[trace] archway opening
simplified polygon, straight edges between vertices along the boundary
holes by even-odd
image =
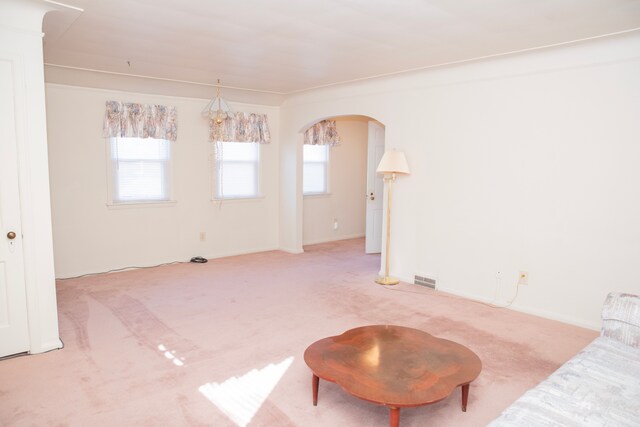
[[[383,124],[371,117],[362,115],[341,115],[320,118],[309,123],[299,131],[303,134],[314,125],[324,120],[334,121],[336,130],[340,138],[340,144],[333,146],[310,145],[303,142],[301,164],[303,181],[299,187],[302,192],[302,247],[315,244],[350,239],[364,239],[366,253],[379,254],[382,250],[383,204],[383,186],[382,177],[377,175],[375,170],[384,151],[385,128]]]

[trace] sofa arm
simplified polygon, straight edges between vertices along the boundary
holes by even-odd
[[[621,293],[610,293],[605,300],[602,312],[602,325],[601,336],[612,338],[623,343],[636,348],[640,348],[640,296],[636,295]]]

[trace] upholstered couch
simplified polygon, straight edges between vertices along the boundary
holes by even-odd
[[[601,335],[536,387],[528,391],[502,413],[500,417],[488,424],[493,427],[520,426],[574,426],[578,427],[593,426],[640,426],[640,296],[618,293],[610,293],[605,301],[602,313],[603,321]]]

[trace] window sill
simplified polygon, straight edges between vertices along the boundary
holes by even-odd
[[[137,202],[107,203],[106,205],[109,210],[129,209],[136,208],[155,208],[174,207],[178,202],[174,200],[169,201],[157,201],[141,202]]]
[[[303,197],[306,198],[324,198],[331,197],[332,195],[332,193],[328,192],[326,193],[317,193],[303,194]]]
[[[242,197],[234,198],[214,199],[210,200],[210,202],[215,204],[226,203],[234,203],[257,202],[261,202],[265,200],[265,196],[258,196],[256,197]]]

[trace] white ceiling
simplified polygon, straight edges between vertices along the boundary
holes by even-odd
[[[290,93],[311,88],[471,59],[569,42],[640,28],[640,0],[307,0],[63,0],[66,4],[83,9],[49,13],[45,18],[45,62],[50,66],[61,66],[212,84],[220,77],[223,86],[281,93]]]

